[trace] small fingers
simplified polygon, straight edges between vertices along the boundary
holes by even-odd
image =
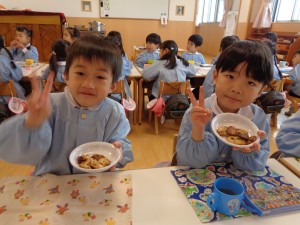
[[[257,135],[261,138],[259,139],[263,139],[266,135],[266,132],[261,130],[260,129],[257,133]]]
[[[189,88],[187,88],[187,92],[191,101],[191,102],[193,106],[197,106],[197,101],[191,89]]]
[[[199,106],[204,108],[204,88],[205,87],[201,86],[199,88]]]

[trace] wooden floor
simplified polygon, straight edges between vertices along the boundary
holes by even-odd
[[[148,114],[145,112],[143,116],[143,120],[141,125],[132,125],[131,128],[132,128],[128,138],[132,143],[135,158],[133,162],[128,164],[124,169],[137,169],[148,168],[152,167],[159,162],[170,160],[172,159],[173,151],[173,139],[174,135],[178,133],[179,128],[180,124],[175,122],[174,120],[166,120],[165,124],[159,126],[159,135],[155,135],[153,122],[150,124],[148,121]],[[25,166],[6,163],[7,162],[0,161],[0,177],[6,176],[25,175],[29,175],[34,168],[30,166]],[[274,139],[275,139],[277,133],[277,129],[273,128],[272,129],[270,140],[270,147],[271,153],[275,152],[277,149]],[[285,110],[283,110],[281,114],[278,115],[278,129],[282,122],[287,118],[284,114]],[[206,61],[209,63],[211,59]]]

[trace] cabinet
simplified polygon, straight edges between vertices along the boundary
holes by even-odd
[[[56,39],[61,39],[63,35],[62,26],[65,22],[65,17],[63,13],[59,13],[24,11],[4,10],[6,11],[0,11],[0,20],[1,34],[4,35],[5,41],[7,46],[9,46],[10,42],[14,39],[16,27],[21,26],[27,27],[33,31],[32,44],[34,46],[38,49],[39,57],[39,61],[44,62],[48,62],[51,56],[52,50],[51,51],[52,44]]]
[[[300,49],[300,35],[298,35],[294,33],[290,33],[276,32],[278,36],[277,43],[277,56],[279,60],[283,60],[287,61],[291,66],[292,64],[292,59],[294,56],[296,50]],[[261,41],[265,35],[266,32],[269,32],[269,30],[264,30],[260,32],[253,32],[249,38],[247,39],[252,40],[256,40]]]

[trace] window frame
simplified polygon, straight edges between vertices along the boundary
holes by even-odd
[[[280,12],[281,7],[281,3],[285,3],[281,0],[274,0],[273,5],[272,21],[273,23],[282,22],[299,22],[300,20],[300,18],[298,14],[299,19],[294,19],[296,16],[297,10],[296,12],[297,5],[300,6],[300,0],[294,0],[294,6],[292,10],[291,9],[290,19],[288,20],[278,20],[279,10]]]

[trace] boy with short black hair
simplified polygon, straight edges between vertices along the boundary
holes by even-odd
[[[144,64],[150,63],[149,62],[149,60],[156,60],[160,58],[158,49],[161,43],[161,39],[159,35],[155,33],[150,33],[146,38],[146,51],[141,52],[138,56],[137,55],[136,62],[137,66],[144,68]]]
[[[196,34],[194,34],[189,37],[187,45],[187,51],[182,54],[182,56],[185,60],[190,61],[192,61],[197,64],[205,64],[206,62],[203,56],[199,51],[198,53],[199,48],[202,44],[203,43],[203,39],[200,35]]]

